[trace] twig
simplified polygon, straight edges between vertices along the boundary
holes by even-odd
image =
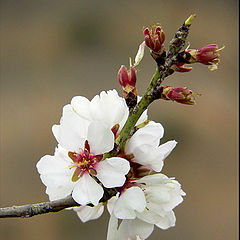
[[[51,212],[57,212],[69,207],[79,206],[79,204],[74,201],[71,196],[67,196],[67,197],[55,201],[45,202],[33,204],[18,206],[7,207],[5,208],[0,208],[0,218],[8,218],[19,217],[26,218],[41,214],[43,214]]]
[[[3,208],[0,208],[0,218],[12,218],[16,217],[27,218],[37,215],[44,214],[51,212],[58,212],[66,208],[80,206],[79,204],[74,201],[71,195],[70,195],[66,197],[65,198],[53,201],[39,203],[26,205],[19,206],[15,206]],[[105,189],[104,195],[100,201],[101,202],[105,202],[110,199],[110,198],[116,194],[116,190],[114,189],[106,189],[105,187],[104,191]],[[88,206],[94,206],[89,204]]]

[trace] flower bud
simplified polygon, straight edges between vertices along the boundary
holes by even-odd
[[[165,100],[170,100],[175,101],[179,103],[191,105],[195,104],[195,98],[193,92],[189,89],[185,87],[184,88],[182,87],[175,88],[167,86],[163,86],[162,95],[161,93],[161,98]]]
[[[118,73],[118,80],[120,84],[123,88],[125,91],[127,88],[131,89],[135,88],[136,82],[136,71],[134,67],[132,66],[131,65],[129,72],[127,69],[124,65],[122,65],[119,70]]]
[[[219,58],[218,48],[216,44],[211,44],[204,47],[197,51],[196,58],[197,56],[197,61],[201,63],[206,65],[215,64],[219,62],[220,61]]]
[[[118,80],[123,89],[124,97],[129,108],[133,108],[136,105],[137,101],[137,91],[135,86],[136,84],[136,71],[134,67],[132,66],[130,66],[130,70],[126,70],[128,69],[123,65],[122,65],[119,70],[118,73]]]
[[[220,49],[219,50],[216,44],[211,44],[206,46],[205,46],[199,50],[194,49],[190,49],[186,50],[182,53],[181,52],[181,57],[186,60],[187,63],[194,63],[198,62],[207,65],[209,65],[209,68],[211,71],[216,70],[220,61],[219,57],[220,57],[219,51],[223,49],[225,47],[223,47]]]
[[[165,34],[161,28],[160,26],[154,26],[150,29],[146,28],[144,31],[145,38],[145,42],[148,47],[154,52],[157,53],[161,53],[163,49],[163,44],[165,40]]]

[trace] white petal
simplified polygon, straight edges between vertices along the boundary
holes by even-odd
[[[55,156],[45,155],[39,160],[36,166],[39,173],[42,174],[46,174],[57,173],[67,175],[71,175],[72,171],[70,171],[69,167],[71,163],[71,161],[64,160],[63,158]]]
[[[142,114],[138,120],[136,124],[136,126],[144,122],[148,119],[148,114],[147,116],[148,109],[146,109]]]
[[[105,121],[107,122],[113,126],[118,123],[120,124],[120,130],[128,117],[129,112],[128,108],[124,99],[118,96],[118,94],[116,90],[109,90],[111,91],[104,92],[104,91],[100,93],[100,103],[102,107],[103,113],[104,111]]]
[[[87,130],[89,122],[78,116],[73,110],[71,106],[72,105],[66,105],[63,109],[63,115],[60,122],[60,125],[54,125],[52,128],[53,133],[56,139],[61,146],[69,151],[79,151],[79,148],[83,148],[87,132]]]
[[[100,99],[99,95],[96,95],[90,102],[91,119],[96,121],[102,121],[104,117],[104,115],[102,107],[100,103]]]
[[[120,219],[134,219],[136,216],[136,212],[143,212],[146,206],[146,200],[143,191],[138,187],[132,187],[128,189],[118,198],[118,199],[115,204],[114,209],[113,211],[116,217]]]
[[[49,174],[41,174],[40,177],[44,185],[48,187],[59,189],[64,189],[66,186],[71,185],[72,185],[71,178],[70,176],[62,174],[63,173],[53,173]]]
[[[68,169],[71,164],[71,160],[66,156],[66,152],[61,150],[61,151],[57,148],[55,152],[55,156],[46,155],[40,159],[36,166],[39,173],[40,173],[40,177],[44,185],[47,186],[46,191],[46,192],[49,196],[50,200],[53,200],[60,199],[69,195],[70,195],[74,187],[75,183],[72,182],[71,179],[74,169]]]
[[[143,145],[147,144],[153,146],[159,146],[159,142],[162,137],[163,137],[164,131],[164,130],[161,124],[160,123],[156,123],[152,121],[148,123],[149,124],[142,128],[141,128],[138,130],[136,132],[130,139],[126,144],[126,148],[125,149],[127,154],[134,153],[135,149],[140,147]]]
[[[73,190],[72,196],[75,201],[81,205],[86,205],[90,203],[91,203],[96,206],[98,205],[99,201],[102,197],[104,192],[102,187],[91,177],[87,174],[84,174],[77,182]]]
[[[140,238],[141,239],[147,239],[151,234],[153,232],[154,226],[153,224],[150,224],[142,221],[137,218],[136,219],[130,220],[123,220],[120,225],[119,227],[118,234],[118,240],[128,240],[126,239],[132,240],[136,240]]]
[[[62,188],[58,187],[60,188],[52,187],[54,188],[50,187],[47,187],[46,190],[46,194],[48,194],[50,202],[51,201],[52,201],[64,198],[70,195],[72,192],[74,185],[68,184],[69,185],[65,184],[64,184]]]
[[[107,209],[110,215],[112,214],[114,207],[116,201],[117,201],[119,194],[118,192],[117,195],[112,197],[112,198],[107,201]]]
[[[150,211],[149,209],[145,209],[144,211],[140,213],[138,212],[136,213],[137,217],[137,218],[141,219],[141,220],[146,222],[150,224],[156,224],[161,218],[161,216],[156,212]]]
[[[139,46],[137,54],[136,53],[135,59],[134,66],[137,66],[141,61],[144,55],[144,50],[146,45],[144,40]]]
[[[170,141],[169,141],[159,146],[159,149],[162,153],[164,155],[164,159],[168,156],[175,147],[177,144],[178,143],[174,140]]]
[[[160,220],[157,224],[156,222],[156,226],[162,229],[168,229],[170,227],[174,227],[176,222],[176,218],[175,215],[173,211],[169,211],[171,212],[167,212],[169,213],[165,215],[166,216],[161,219]]]
[[[87,98],[80,96],[74,96],[71,101],[71,105],[76,113],[83,118],[85,118],[89,120],[91,120],[90,103],[90,102]]]
[[[116,90],[111,90],[106,92],[105,91],[101,92],[100,95],[95,96],[91,101],[90,105],[92,120],[98,120],[103,122],[109,126],[111,129],[115,124],[119,123],[120,125],[120,130],[125,122],[128,116],[129,112],[128,108],[124,99],[118,96],[118,94]]]
[[[74,212],[75,211],[82,222],[86,222],[90,220],[98,219],[102,214],[104,210],[104,206],[102,204],[98,204],[98,205],[93,207],[87,206],[82,206],[73,208]]]
[[[142,165],[150,165],[153,170],[157,172],[160,172],[162,169],[164,163],[163,162],[164,156],[158,148],[151,145],[142,145],[141,147],[135,148],[133,161],[138,163]]]
[[[100,162],[98,166],[97,172],[97,176],[96,176],[103,184],[106,188],[108,188],[119,187],[123,185],[126,179],[125,176],[128,173],[130,169],[130,165],[128,161],[122,158],[118,157],[111,157],[113,158],[105,159],[106,160]]]
[[[119,240],[117,236],[118,223],[118,219],[113,215],[115,214],[111,214],[108,225],[107,238],[107,240]]]
[[[173,211],[168,212],[163,216],[160,215],[156,212],[145,210],[145,211],[141,213],[137,213],[137,217],[142,220],[151,224],[155,224],[157,226],[162,229],[167,229],[167,228],[175,226],[176,219]]]
[[[110,128],[101,122],[95,121],[90,123],[88,130],[88,135],[87,137],[91,152],[94,152],[94,154],[102,154],[108,152],[113,149],[114,145],[114,135]]]
[[[168,182],[169,178],[166,175],[159,173],[158,174],[150,175],[144,177],[138,180],[136,180],[136,182],[140,183],[149,184],[147,185],[154,184],[164,184],[162,183]]]

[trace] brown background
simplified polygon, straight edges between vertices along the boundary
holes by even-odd
[[[195,106],[188,106],[170,102],[159,101],[152,104],[149,111],[150,118],[163,124],[165,128],[165,136],[163,141],[174,139],[180,142],[167,160],[163,173],[169,176],[175,176],[182,184],[187,194],[183,203],[175,209],[177,220],[176,227],[165,231],[156,229],[149,239],[224,240],[237,239],[237,200],[238,196],[237,181],[238,170],[237,157],[238,129],[237,125],[238,115],[237,105],[238,95],[238,22],[237,1],[207,1],[147,0],[118,1],[54,0],[48,1],[26,0],[4,0],[1,5],[1,167],[1,206],[18,205],[49,200],[35,167],[37,161],[44,155],[53,153],[56,142],[51,132],[51,126],[59,121],[63,106],[70,102],[71,98],[76,95],[83,95],[90,99],[101,91],[115,88],[121,92],[116,79],[116,74],[121,64],[128,65],[128,56],[134,57],[139,43],[143,40],[142,27],[160,23],[166,32],[166,42],[170,40],[176,30],[192,12],[198,15],[193,25],[188,39],[192,48],[199,48],[207,44],[216,43],[227,46],[221,54],[221,62],[219,70],[211,72],[204,66],[196,64],[191,72],[186,74],[177,73],[167,79],[165,83],[172,86],[186,86],[201,94]],[[33,240],[48,239],[89,239],[94,240],[105,239],[108,216],[106,212],[100,220],[82,224],[73,211],[63,211],[59,213],[36,216],[30,219],[3,219],[0,223],[0,239],[29,239]],[[155,67],[150,55],[146,55],[138,69],[138,94],[143,94]]]

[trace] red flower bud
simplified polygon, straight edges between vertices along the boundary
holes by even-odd
[[[218,52],[219,50],[216,44],[211,44],[204,47],[197,51],[196,58],[197,56],[197,61],[203,64],[209,65],[213,63],[215,63],[213,64],[219,63],[219,54]]]
[[[123,88],[125,90],[129,89],[128,88],[132,90],[134,87],[135,89],[136,81],[136,71],[134,67],[132,66],[131,65],[129,72],[127,69],[124,65],[122,65],[119,70],[118,73],[118,80],[120,84]]]
[[[153,52],[160,53],[162,53],[161,52],[163,48],[163,44],[165,40],[165,34],[161,28],[160,26],[153,26],[150,31],[147,27],[144,31],[145,39],[146,46],[147,45]]]
[[[132,108],[136,105],[137,101],[137,91],[135,86],[136,84],[136,71],[134,67],[132,66],[130,66],[130,70],[126,70],[128,69],[123,65],[122,65],[119,70],[118,73],[118,80],[123,89],[123,94],[126,101],[127,105],[129,108]]]
[[[211,44],[206,46],[205,46],[199,50],[194,49],[190,49],[185,51],[186,53],[190,54],[190,57],[189,62],[192,63],[199,62],[206,65],[210,65],[209,68],[210,70],[214,70],[218,68],[217,67],[220,61],[219,57],[220,57],[219,51],[223,49],[225,47],[223,47],[220,49],[219,50],[216,44]]]
[[[185,87],[184,88],[182,87],[174,88],[167,86],[163,86],[163,90],[161,96],[162,99],[175,101],[179,103],[192,105],[195,104],[195,98],[193,92],[189,89]]]

